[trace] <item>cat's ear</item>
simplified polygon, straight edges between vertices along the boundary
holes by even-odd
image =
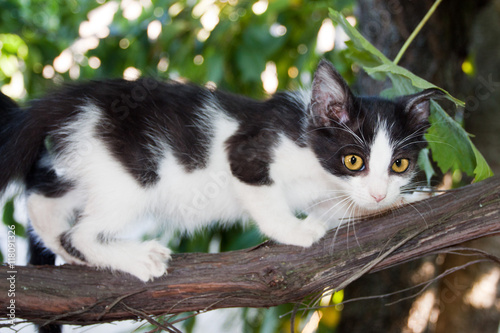
[[[440,90],[435,88],[431,88],[415,94],[402,97],[401,100],[404,106],[404,110],[409,116],[411,122],[417,125],[426,124],[428,123],[428,118],[430,114],[430,99],[442,97],[445,94]]]
[[[310,108],[310,114],[315,125],[320,126],[331,126],[333,122],[346,123],[349,119],[349,108],[352,98],[351,92],[347,84],[340,74],[336,70],[331,63],[325,60],[321,60],[315,73],[312,85],[312,92]]]

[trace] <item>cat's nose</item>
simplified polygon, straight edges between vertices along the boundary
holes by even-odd
[[[385,199],[386,195],[387,194],[370,194],[375,200],[378,203],[384,199]]]

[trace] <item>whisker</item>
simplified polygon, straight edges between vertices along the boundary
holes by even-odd
[[[362,249],[361,245],[360,244],[359,240],[357,236],[356,229],[355,227],[356,223],[354,220],[350,220],[351,223],[352,221],[353,226],[353,230],[355,238],[359,248]],[[359,210],[359,209],[356,205],[354,208],[355,210]],[[354,215],[356,215],[355,213]]]
[[[347,237],[346,242],[348,254],[349,256],[349,234],[350,220],[348,220],[347,223]],[[343,220],[345,219],[345,215],[349,212],[351,208],[354,204],[354,202],[352,201],[347,208],[342,219]]]
[[[407,201],[408,206],[410,206],[412,208],[420,215],[424,222],[426,226],[427,229],[429,226],[424,216],[412,203],[408,202]]]
[[[339,222],[336,228],[336,230],[334,236],[332,240],[332,247],[331,252],[335,251],[334,250],[337,236],[340,229],[343,224],[342,221],[342,219],[339,219]],[[345,200],[343,201],[342,202],[342,206],[338,208],[335,212],[335,213],[340,209],[344,207],[345,207],[348,202],[349,201]],[[354,203],[352,202],[348,204],[350,205],[349,206]]]
[[[325,215],[330,213],[336,207],[341,204],[343,204],[347,201],[351,199],[349,198],[351,197],[347,196],[345,198],[334,205],[327,210],[327,211],[320,215],[320,218],[323,218]],[[331,217],[326,219],[327,223],[331,218]],[[338,210],[335,211],[335,212],[336,213]]]
[[[306,211],[311,209],[317,206],[326,202],[342,198],[343,197],[348,198],[348,195],[342,195],[340,196],[339,196],[328,198],[318,201],[306,208]],[[344,198],[343,200],[345,200]]]

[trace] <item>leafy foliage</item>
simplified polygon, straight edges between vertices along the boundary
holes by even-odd
[[[484,158],[476,148],[463,128],[447,114],[439,104],[432,102],[432,113],[430,119],[431,127],[426,135],[434,159],[443,173],[453,170],[459,170],[475,177],[476,182],[494,175]],[[393,97],[401,95],[415,93],[422,89],[435,88],[442,90],[448,99],[457,105],[462,107],[466,104],[450,95],[447,91],[428,82],[396,64],[387,58],[369,42],[337,11],[330,10],[330,15],[345,31],[351,40],[347,44],[349,52],[353,58],[369,75],[378,80],[382,80],[388,77],[392,83],[393,87],[382,92],[385,97]],[[428,155],[422,153],[420,165],[423,165],[429,179],[434,172],[428,160]]]

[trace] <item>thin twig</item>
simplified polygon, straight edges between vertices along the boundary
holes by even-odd
[[[478,263],[491,261],[487,259],[478,259],[480,260],[475,260],[462,265],[451,268],[440,274],[434,278],[424,283],[419,284],[410,288],[407,288],[400,291],[403,292],[408,291],[417,287],[424,285],[422,289],[417,293],[400,299],[390,303],[387,303],[386,306],[390,306],[396,304],[405,300],[413,298],[418,296],[424,292],[431,284],[439,280],[444,277],[449,275],[457,271]]]
[[[146,320],[153,325],[162,329],[168,332],[175,333],[183,333],[168,322],[166,326],[155,320],[145,313],[141,311],[130,307],[124,303],[121,303],[121,306],[131,313],[136,315],[145,320]]]
[[[406,41],[398,53],[393,62],[394,64],[398,64],[404,54],[408,48],[409,46],[432,15],[442,0],[436,0],[432,7],[430,9],[415,29]]]
[[[143,292],[147,290],[148,289],[144,289],[136,292],[124,295],[115,299],[115,301],[109,305],[107,305],[102,313],[98,316],[97,320],[99,321],[111,310],[119,303],[125,299],[129,297]]]
[[[481,256],[490,260],[500,265],[500,257],[498,257],[487,252],[479,249],[467,247],[461,247],[455,246],[457,247],[452,247],[438,251],[434,252],[434,254],[441,254],[445,253],[448,254],[452,254],[464,256]],[[467,253],[455,252],[457,251],[467,251],[472,253]]]

